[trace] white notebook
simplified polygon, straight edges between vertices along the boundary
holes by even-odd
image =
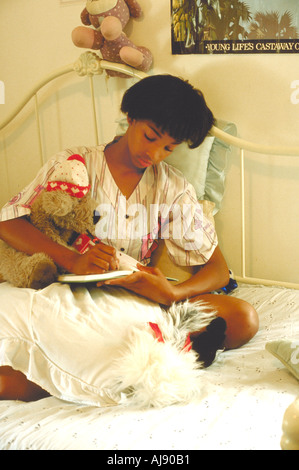
[[[119,270],[113,271],[109,271],[105,273],[99,274],[82,275],[68,274],[61,275],[57,278],[59,282],[70,283],[79,283],[98,282],[123,277],[131,274],[135,271],[138,271],[137,264],[138,263],[135,259],[124,253],[118,251],[117,255],[119,260]],[[167,277],[168,280],[173,281],[179,281],[176,279]]]
[[[116,271],[111,271],[101,274],[80,275],[70,274],[59,275],[58,277],[58,281],[60,282],[69,283],[83,283],[98,282],[113,279],[119,278],[130,274],[134,271],[122,270],[118,270]]]
[[[117,252],[117,256],[119,260],[119,270],[114,271],[110,271],[100,274],[81,275],[69,274],[61,275],[58,277],[58,281],[68,283],[77,283],[98,282],[107,280],[114,279],[129,275],[133,272],[138,270],[137,265],[138,262],[133,258],[126,254],[121,252]]]

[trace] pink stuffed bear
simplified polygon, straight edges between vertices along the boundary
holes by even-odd
[[[93,28],[88,28],[81,26],[74,29],[72,33],[72,39],[74,44],[78,47],[100,50],[103,59],[113,62],[126,64],[145,72],[149,70],[152,64],[152,54],[146,47],[137,47],[133,42],[128,39],[123,30],[129,21],[130,17],[139,18],[142,13],[141,7],[136,0],[87,0],[85,9],[81,12],[81,19],[83,24],[89,26],[93,26]],[[108,71],[109,76],[126,76],[115,72]]]

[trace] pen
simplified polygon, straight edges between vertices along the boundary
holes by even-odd
[[[100,240],[92,235],[88,230],[87,232],[88,236],[91,237],[90,244],[94,246],[95,244],[99,243]],[[166,277],[167,280],[173,282],[178,282],[179,280],[175,278],[170,277]],[[127,257],[129,255],[124,255],[123,253],[119,252],[119,256],[125,256]],[[133,267],[131,268],[135,271],[138,271],[137,267]],[[141,262],[140,264],[142,264]]]

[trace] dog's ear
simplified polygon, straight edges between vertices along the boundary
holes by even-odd
[[[46,192],[43,195],[43,208],[46,213],[51,216],[63,217],[70,213],[73,209],[73,197],[64,192],[65,191],[56,190],[58,191]]]
[[[227,326],[226,321],[221,317],[217,317],[207,326],[205,331],[201,333],[191,336],[192,348],[198,353],[199,357],[199,361],[203,363],[203,366],[207,368],[211,365],[215,358],[218,350],[223,350],[224,348],[225,334]]]

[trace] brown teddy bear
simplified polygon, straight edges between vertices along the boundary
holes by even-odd
[[[56,167],[48,184],[32,204],[29,219],[32,224],[55,242],[83,253],[91,240],[86,234],[94,231],[94,215],[96,208],[96,203],[89,194],[88,176],[84,159],[79,155],[73,155]],[[45,287],[57,279],[58,274],[62,272],[48,255],[44,253],[36,253],[32,255],[28,255],[9,246],[4,241],[0,241],[0,277],[18,287],[24,287],[38,289]]]
[[[84,9],[81,14],[81,21],[86,26],[80,26],[74,29],[72,33],[72,39],[74,44],[78,47],[97,50],[100,50],[103,59],[113,62],[126,64],[139,70],[146,72],[150,69],[153,60],[151,52],[146,48],[141,46],[137,46],[131,41],[127,37],[123,30],[128,23],[131,17],[136,18],[140,18],[142,14],[141,7],[136,0],[88,0]],[[107,75],[129,78],[125,75],[117,72],[107,71]]]

